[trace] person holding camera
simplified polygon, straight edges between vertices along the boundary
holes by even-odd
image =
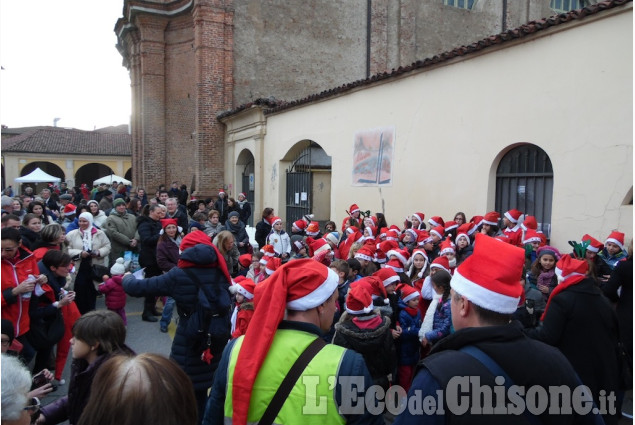
[[[107,266],[107,262],[108,256],[111,250],[111,243],[106,234],[93,226],[93,217],[91,213],[85,212],[80,214],[78,220],[79,228],[70,232],[65,236],[68,243],[68,252],[74,262],[76,273],[74,284],[75,294],[75,302],[79,310],[82,315],[90,311],[95,310],[97,291],[94,282],[102,282],[101,276],[98,277],[94,275],[93,266]]]

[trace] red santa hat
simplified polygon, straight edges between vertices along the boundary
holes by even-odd
[[[393,283],[397,284],[400,282],[400,278],[396,271],[389,267],[384,267],[372,274],[380,279],[385,287]]]
[[[395,258],[393,258],[386,262],[385,267],[387,267],[392,268],[395,272],[400,273],[404,272],[404,264],[399,260]]]
[[[585,259],[580,260],[572,258],[570,255],[565,255],[560,258],[556,264],[555,270],[555,274],[558,276],[558,280],[561,282],[574,277],[583,277],[577,280],[582,280],[586,275],[588,271],[588,263]]]
[[[440,245],[440,249],[439,253],[440,255],[444,255],[448,253],[456,253],[454,245],[451,240],[449,236],[444,241],[442,241]]]
[[[470,243],[470,239],[468,233],[467,234],[468,231],[466,226],[474,226],[474,224],[472,223],[466,223],[462,225],[457,229],[457,234],[454,242],[458,245],[458,243],[459,239],[463,238],[467,241],[468,245]]]
[[[180,268],[194,267],[219,268],[227,280],[228,284],[232,281],[224,258],[216,246],[212,242],[210,236],[201,231],[195,231],[184,236],[179,247],[180,251],[183,252],[188,249],[200,244],[211,246],[216,254],[216,261],[213,261],[202,266],[179,258],[177,265]]]
[[[385,254],[392,250],[398,249],[399,247],[398,243],[396,241],[390,240],[386,240],[378,244],[378,249],[382,251]]]
[[[438,268],[444,270],[449,273],[451,274],[448,257],[442,255],[440,256],[439,256],[433,260],[430,266],[431,270],[433,268]]]
[[[379,264],[384,264],[387,260],[386,254],[380,249],[375,249],[374,254],[374,262],[378,263]],[[378,243],[377,247],[379,245]]]
[[[247,198],[247,194],[244,192],[242,192],[237,195],[239,196],[243,196],[241,197]]]
[[[269,223],[272,227],[273,226],[278,222],[282,222],[281,218],[280,217],[274,216],[269,219]]]
[[[526,231],[530,229],[535,230],[537,230],[537,222],[535,216],[527,215],[521,225],[521,228]]]
[[[355,285],[357,286],[351,287],[346,297],[345,309],[349,314],[358,315],[370,313],[373,309],[373,302],[371,294],[368,289],[370,289],[365,285]]]
[[[619,246],[622,251],[624,250],[624,240],[625,234],[621,232],[617,231],[612,231],[606,240],[605,243],[611,242]]]
[[[324,251],[328,251],[332,249],[330,245],[328,243],[324,238],[318,238],[311,243],[310,246],[313,255],[316,255]]]
[[[370,245],[364,245],[358,249],[354,256],[354,258],[369,261],[373,261],[374,255],[374,251]]]
[[[438,236],[439,239],[442,239],[444,235],[445,231],[444,227],[442,226],[438,226],[431,229],[430,234],[431,236],[435,235]]]
[[[388,230],[390,230],[386,227],[382,227],[379,232],[378,237],[384,239],[386,238]]]
[[[252,255],[247,253],[239,256],[239,261],[240,265],[244,268],[249,268],[249,267],[251,264],[252,259]]]
[[[408,261],[410,257],[410,252],[406,249],[393,249],[389,251],[386,254],[389,259],[393,256],[400,262],[402,269],[404,266]]]
[[[301,219],[294,222],[293,221],[292,228],[297,232],[299,232],[303,230],[307,227],[307,222],[302,219]]]
[[[483,216],[473,216],[469,221],[469,222],[474,224],[476,228],[477,227],[481,224],[481,223],[483,219]]]
[[[399,239],[400,232],[396,229],[390,228],[387,232],[386,240],[389,241],[398,241]]]
[[[225,192],[224,189],[221,188],[218,193],[220,194],[218,195],[223,194],[224,196]]]
[[[402,301],[405,303],[420,296],[420,293],[413,287],[407,284],[402,284],[397,286],[400,291]]]
[[[252,321],[259,325],[248,327],[236,360],[236,369],[242,372],[234,374],[232,384],[233,410],[232,415],[233,423],[240,424],[246,424],[253,387],[257,376],[269,350],[278,327],[284,316],[286,309],[297,311],[307,311],[319,306],[329,299],[338,288],[338,276],[335,272],[324,265],[309,259],[300,259],[289,262],[282,266],[270,277],[255,287],[255,308]],[[261,300],[266,304],[265,308],[257,308]]]
[[[450,231],[459,227],[457,223],[454,221],[449,221],[445,223],[444,228],[444,232],[450,232]]]
[[[266,244],[268,245],[264,245],[260,250],[265,256],[270,257],[274,257],[275,255],[275,250],[273,246],[274,245]]]
[[[351,289],[356,286],[365,286],[367,290],[371,295],[372,299],[380,299],[386,306],[389,302],[386,290],[381,279],[375,275],[371,275],[362,278],[352,283],[350,287]]]
[[[520,280],[525,260],[525,253],[523,249],[507,244],[497,243],[494,239],[478,233],[475,240],[473,254],[466,259],[455,271],[451,281],[451,288],[456,292],[478,306],[487,310],[503,314],[511,314],[516,311],[523,289]]]
[[[417,244],[418,246],[422,246],[431,241],[430,233],[425,230],[420,230],[418,233],[417,240]]]
[[[254,294],[256,286],[252,279],[248,279],[240,276],[235,279],[233,286],[234,288],[233,290],[237,293],[243,295],[246,299],[251,300],[254,298]],[[238,278],[242,277],[242,279]]]
[[[64,207],[63,214],[66,216],[74,215],[76,212],[76,207],[74,204],[70,203]]]
[[[305,231],[308,236],[317,236],[320,232],[319,228],[319,224],[317,221],[313,221],[306,227],[306,231]]]
[[[416,212],[412,214],[412,217],[416,218],[420,223],[424,223],[425,214],[421,212]]]
[[[179,233],[182,232],[182,228],[179,228],[178,223],[178,221],[174,218],[163,218],[165,219],[160,219],[161,227],[160,235],[164,233],[167,226],[172,225],[176,226],[179,231]]]
[[[445,223],[441,216],[432,216],[428,221],[429,224],[434,227],[440,227],[438,226],[444,227]]]
[[[504,213],[505,217],[510,221],[515,224],[517,224],[521,218],[522,214],[522,212],[516,209],[511,209]]]
[[[356,212],[359,212],[360,210],[360,209],[357,204],[352,204],[349,208],[349,215],[351,215]]]
[[[481,224],[487,224],[497,226],[500,218],[500,214],[499,213],[495,211],[491,211],[491,212],[486,213],[481,221]]]
[[[366,226],[364,229],[364,237],[367,238],[375,238],[376,230],[377,232],[377,227],[373,226]]]
[[[361,233],[359,232],[359,228],[358,228],[355,226],[350,226],[346,229],[346,233],[349,235],[356,234],[354,233],[360,233],[360,237],[361,235]]]
[[[281,265],[281,259],[276,257],[272,257],[268,259],[265,267],[265,271],[267,275],[272,275]]]
[[[586,234],[580,239],[584,242],[585,241],[589,241],[590,243],[587,248],[588,251],[596,253],[600,251],[604,246],[600,241],[587,234]]]
[[[542,240],[540,236],[536,230],[530,229],[525,232],[524,240],[523,238],[522,244],[526,244],[534,242],[538,242],[542,243]]]

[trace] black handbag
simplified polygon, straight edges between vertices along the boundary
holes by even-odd
[[[27,335],[30,344],[37,350],[45,349],[53,346],[58,343],[63,336],[65,331],[65,325],[61,310],[57,309],[55,316],[51,318],[41,318],[30,323],[30,329]]]

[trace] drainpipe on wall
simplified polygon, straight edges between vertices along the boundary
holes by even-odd
[[[502,0],[502,31],[500,32],[505,32],[507,29],[507,12],[508,0]]]
[[[366,78],[370,78],[371,58],[371,18],[372,0],[367,0],[367,39],[366,52],[367,56],[366,61]]]

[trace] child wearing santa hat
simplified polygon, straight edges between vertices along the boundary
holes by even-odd
[[[276,256],[280,257],[284,261],[289,259],[291,252],[291,243],[289,235],[282,229],[282,221],[280,217],[273,217],[270,221],[272,225],[272,229],[267,238],[266,243],[273,246]]]
[[[451,309],[450,288],[451,275],[444,271],[439,271],[431,277],[432,286],[436,294],[440,296],[438,303],[434,310],[432,328],[424,334],[421,342],[424,347],[432,345],[441,339],[450,334],[452,327]]]
[[[401,293],[401,298],[399,302],[399,306],[401,310],[399,314],[399,321],[402,331],[397,340],[398,364],[398,384],[403,387],[406,392],[409,390],[412,379],[414,375],[415,367],[419,360],[419,347],[420,345],[418,336],[422,321],[421,313],[418,308],[420,293],[413,287],[406,284],[402,284],[397,287]]]
[[[231,319],[231,335],[233,339],[245,334],[248,326],[254,313],[254,308],[253,299],[256,285],[252,280],[239,276],[234,280],[234,284],[230,288],[230,292],[234,294],[236,303]]]
[[[600,267],[597,274],[601,282],[605,282],[609,278],[611,273],[615,268],[619,262],[627,258],[627,254],[624,248],[624,240],[625,234],[618,231],[612,231],[605,241],[603,250],[598,255],[602,261],[599,263]]]
[[[344,313],[335,325],[335,332],[332,342],[337,345],[354,350],[363,356],[372,378],[374,385],[379,385],[385,390],[389,389],[390,383],[389,377],[397,367],[396,358],[396,352],[390,328],[391,321],[389,317],[383,316],[374,308],[369,286],[365,285],[356,285],[350,289],[346,297]]]
[[[264,266],[261,261],[264,255],[261,251],[255,251],[251,256],[251,264],[248,271],[247,270],[246,278],[251,280],[257,284],[262,281],[265,277]]]

